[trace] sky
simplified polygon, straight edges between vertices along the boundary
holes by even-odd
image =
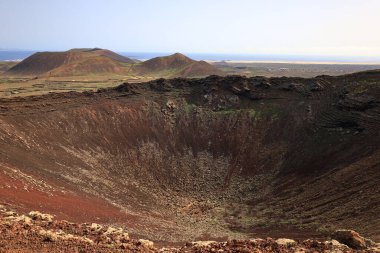
[[[121,52],[165,52],[255,54],[361,56],[380,56],[380,0],[170,0],[21,0],[0,0],[0,49],[41,50],[45,51],[66,50],[72,48],[82,48],[99,47]]]

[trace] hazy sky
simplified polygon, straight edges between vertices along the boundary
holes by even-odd
[[[380,56],[380,0],[171,0],[0,0],[0,48],[44,50],[64,50],[75,47],[101,47],[117,51],[142,52],[226,53],[321,55],[358,56]]]

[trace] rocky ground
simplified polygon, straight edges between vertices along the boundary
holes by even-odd
[[[156,247],[154,243],[148,240],[140,239],[132,239],[124,228],[109,226],[93,223],[73,223],[63,220],[55,220],[53,216],[36,211],[32,211],[27,214],[20,215],[13,211],[9,211],[2,206],[0,209],[0,253],[11,252],[120,252],[243,252],[296,252],[300,253],[305,252],[380,252],[380,244],[364,238],[355,232],[348,230],[344,230],[336,231],[333,235],[334,239],[322,242],[315,240],[304,240],[302,241],[282,238],[276,239],[271,238],[261,239],[256,238],[248,240],[229,240],[225,242],[207,241],[203,241],[189,242],[182,246],[166,248],[167,247]]]

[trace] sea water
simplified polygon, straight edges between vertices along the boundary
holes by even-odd
[[[367,56],[369,57],[352,56],[348,57],[336,56],[314,56],[292,55],[281,55],[259,54],[222,54],[200,53],[185,53],[184,54],[189,57],[195,60],[227,61],[272,61],[317,62],[380,62],[380,57],[375,57]],[[20,61],[37,52],[38,51],[22,51],[0,50],[0,61]],[[134,59],[141,60],[145,60],[150,59],[156,57],[167,56],[176,52],[116,52],[122,55]]]

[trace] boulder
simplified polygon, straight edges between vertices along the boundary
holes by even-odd
[[[90,227],[91,230],[94,231],[98,232],[99,231],[103,228],[100,224],[94,223],[92,223]]]
[[[168,100],[166,104],[166,107],[171,111],[172,111],[177,108],[177,107],[174,101],[170,100]]]
[[[302,248],[304,247],[298,247],[300,248],[296,248],[294,251],[294,253],[305,253],[309,252],[308,249]]]
[[[14,221],[19,222],[21,222],[25,224],[25,225],[29,225],[29,227],[32,223],[32,219],[30,217],[23,215],[15,217],[14,216]]]
[[[278,245],[289,246],[293,246],[297,245],[297,242],[291,239],[284,238],[280,238],[275,241]]]
[[[9,217],[13,217],[17,216],[17,213],[12,211],[6,211],[8,212],[4,212],[4,216]]]
[[[49,214],[44,214],[38,211],[32,211],[30,212],[29,212],[28,216],[32,218],[34,220],[40,220],[50,222],[54,221],[53,220],[53,216]]]
[[[121,228],[117,228],[110,226],[109,226],[104,234],[107,235],[118,235],[123,234],[123,229]]]
[[[345,249],[350,248],[346,245],[341,243],[336,240],[334,240],[334,239],[330,241],[331,245],[338,248],[343,248]]]
[[[313,82],[311,85],[310,90],[313,91],[321,91],[323,90],[323,86],[317,81],[318,82]]]
[[[261,244],[265,242],[265,240],[260,238],[252,238],[254,239],[249,239],[249,242],[253,243],[254,245],[259,244]]]
[[[194,241],[196,242],[191,242],[192,247],[193,246],[200,247],[207,247],[215,243],[218,243],[215,241]]]
[[[344,244],[354,249],[363,249],[367,248],[366,242],[365,239],[356,232],[352,230],[345,230],[341,229],[343,230],[337,230],[332,234],[332,238],[343,244]]]
[[[94,241],[90,239],[85,237],[81,237],[81,241],[82,241],[88,244],[92,244],[90,245],[94,244]]]
[[[139,239],[138,241],[140,245],[141,245],[147,248],[152,249],[154,248],[154,243],[151,241],[143,239]]]
[[[58,235],[52,231],[48,230],[41,229],[38,233],[41,237],[42,235],[43,240],[47,242],[54,242],[58,240]]]

